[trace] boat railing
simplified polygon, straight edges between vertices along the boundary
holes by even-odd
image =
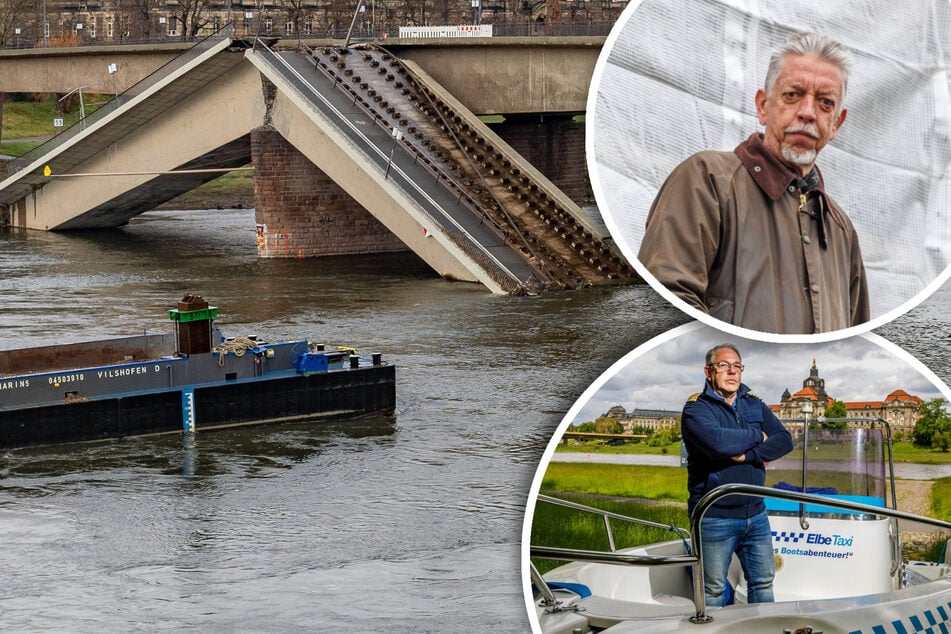
[[[733,495],[778,499],[839,509],[920,523],[951,531],[951,523],[890,508],[870,505],[843,499],[832,499],[824,496],[761,486],[738,484],[725,484],[710,490],[698,501],[691,518],[691,534],[692,553],[677,555],[645,555],[540,546],[530,545],[529,553],[531,557],[605,564],[643,566],[692,566],[693,592],[695,615],[688,620],[693,623],[709,623],[714,618],[707,615],[704,596],[701,522],[707,510],[722,498]],[[643,524],[664,528],[673,528],[667,525],[628,517],[546,496],[538,495],[538,501],[562,505],[604,516],[605,514]],[[536,571],[532,576],[535,583],[545,585],[545,589],[540,591],[545,598],[552,595],[544,581],[535,581]]]
[[[537,498],[540,501],[601,516],[603,520],[611,553],[616,551],[614,536],[610,521],[612,519],[633,523],[655,528],[669,530],[678,534],[681,539],[689,539],[690,535],[686,529],[672,525],[654,522],[584,505],[559,498],[540,494]]]

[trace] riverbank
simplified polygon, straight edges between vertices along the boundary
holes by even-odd
[[[252,174],[250,170],[227,173],[203,185],[177,197],[156,208],[160,210],[192,210],[215,209],[250,209],[254,207],[254,196]]]

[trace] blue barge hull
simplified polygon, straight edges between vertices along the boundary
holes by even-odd
[[[389,415],[395,411],[395,368],[376,355],[364,360],[352,348],[330,349],[303,340],[270,344],[252,338],[220,342],[212,351],[186,354],[176,351],[179,343],[174,335],[146,335],[101,341],[0,352],[0,449],[156,434],[190,432],[240,425],[348,419],[375,413]]]

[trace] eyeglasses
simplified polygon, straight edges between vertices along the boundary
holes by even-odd
[[[742,372],[745,366],[740,363],[731,363],[723,361],[711,364],[710,363],[710,367],[715,369],[721,372],[725,372],[731,369],[737,372]]]

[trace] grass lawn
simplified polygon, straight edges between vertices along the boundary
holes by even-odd
[[[61,113],[56,112],[56,96],[50,95],[40,102],[7,100],[3,106],[3,122],[1,139],[19,139],[52,136],[80,120],[80,110],[78,106],[73,112]],[[87,117],[102,105],[112,99],[111,95],[83,94],[83,100]],[[53,118],[64,118],[64,128],[53,128]]]
[[[586,453],[657,455],[667,455],[680,456],[680,441],[664,446],[652,447],[643,442],[609,445],[600,440],[571,440],[569,444],[560,443],[556,448],[556,452],[561,453],[579,452]]]
[[[12,142],[0,142],[0,153],[9,156],[20,157],[42,144],[42,141],[14,141]]]
[[[951,477],[945,477],[934,481],[931,493],[931,506],[934,517],[941,520],[951,522]]]
[[[607,551],[609,544],[603,520],[598,516],[546,503],[539,502],[536,506],[532,527],[531,543],[540,546],[552,546]],[[689,529],[689,525],[685,506],[646,504],[642,502],[579,498],[571,497],[572,501],[631,517],[636,517]],[[679,538],[674,532],[612,519],[610,523],[617,548],[624,548]],[[533,562],[542,574],[566,562],[554,560],[533,558]]]
[[[251,169],[225,173],[199,187],[194,191],[209,195],[227,194],[239,189],[246,188],[250,191],[253,187],[252,181],[253,173]]]
[[[928,464],[947,464],[951,463],[951,452],[942,452],[936,449],[917,447],[910,443],[904,442],[899,443],[893,443],[893,456],[896,463],[900,462]]]
[[[686,480],[687,474],[686,469],[678,467],[661,467],[641,465],[629,465],[551,462],[547,469],[541,485],[542,491],[562,491],[609,496],[617,496],[655,500],[686,502],[687,497]]]

